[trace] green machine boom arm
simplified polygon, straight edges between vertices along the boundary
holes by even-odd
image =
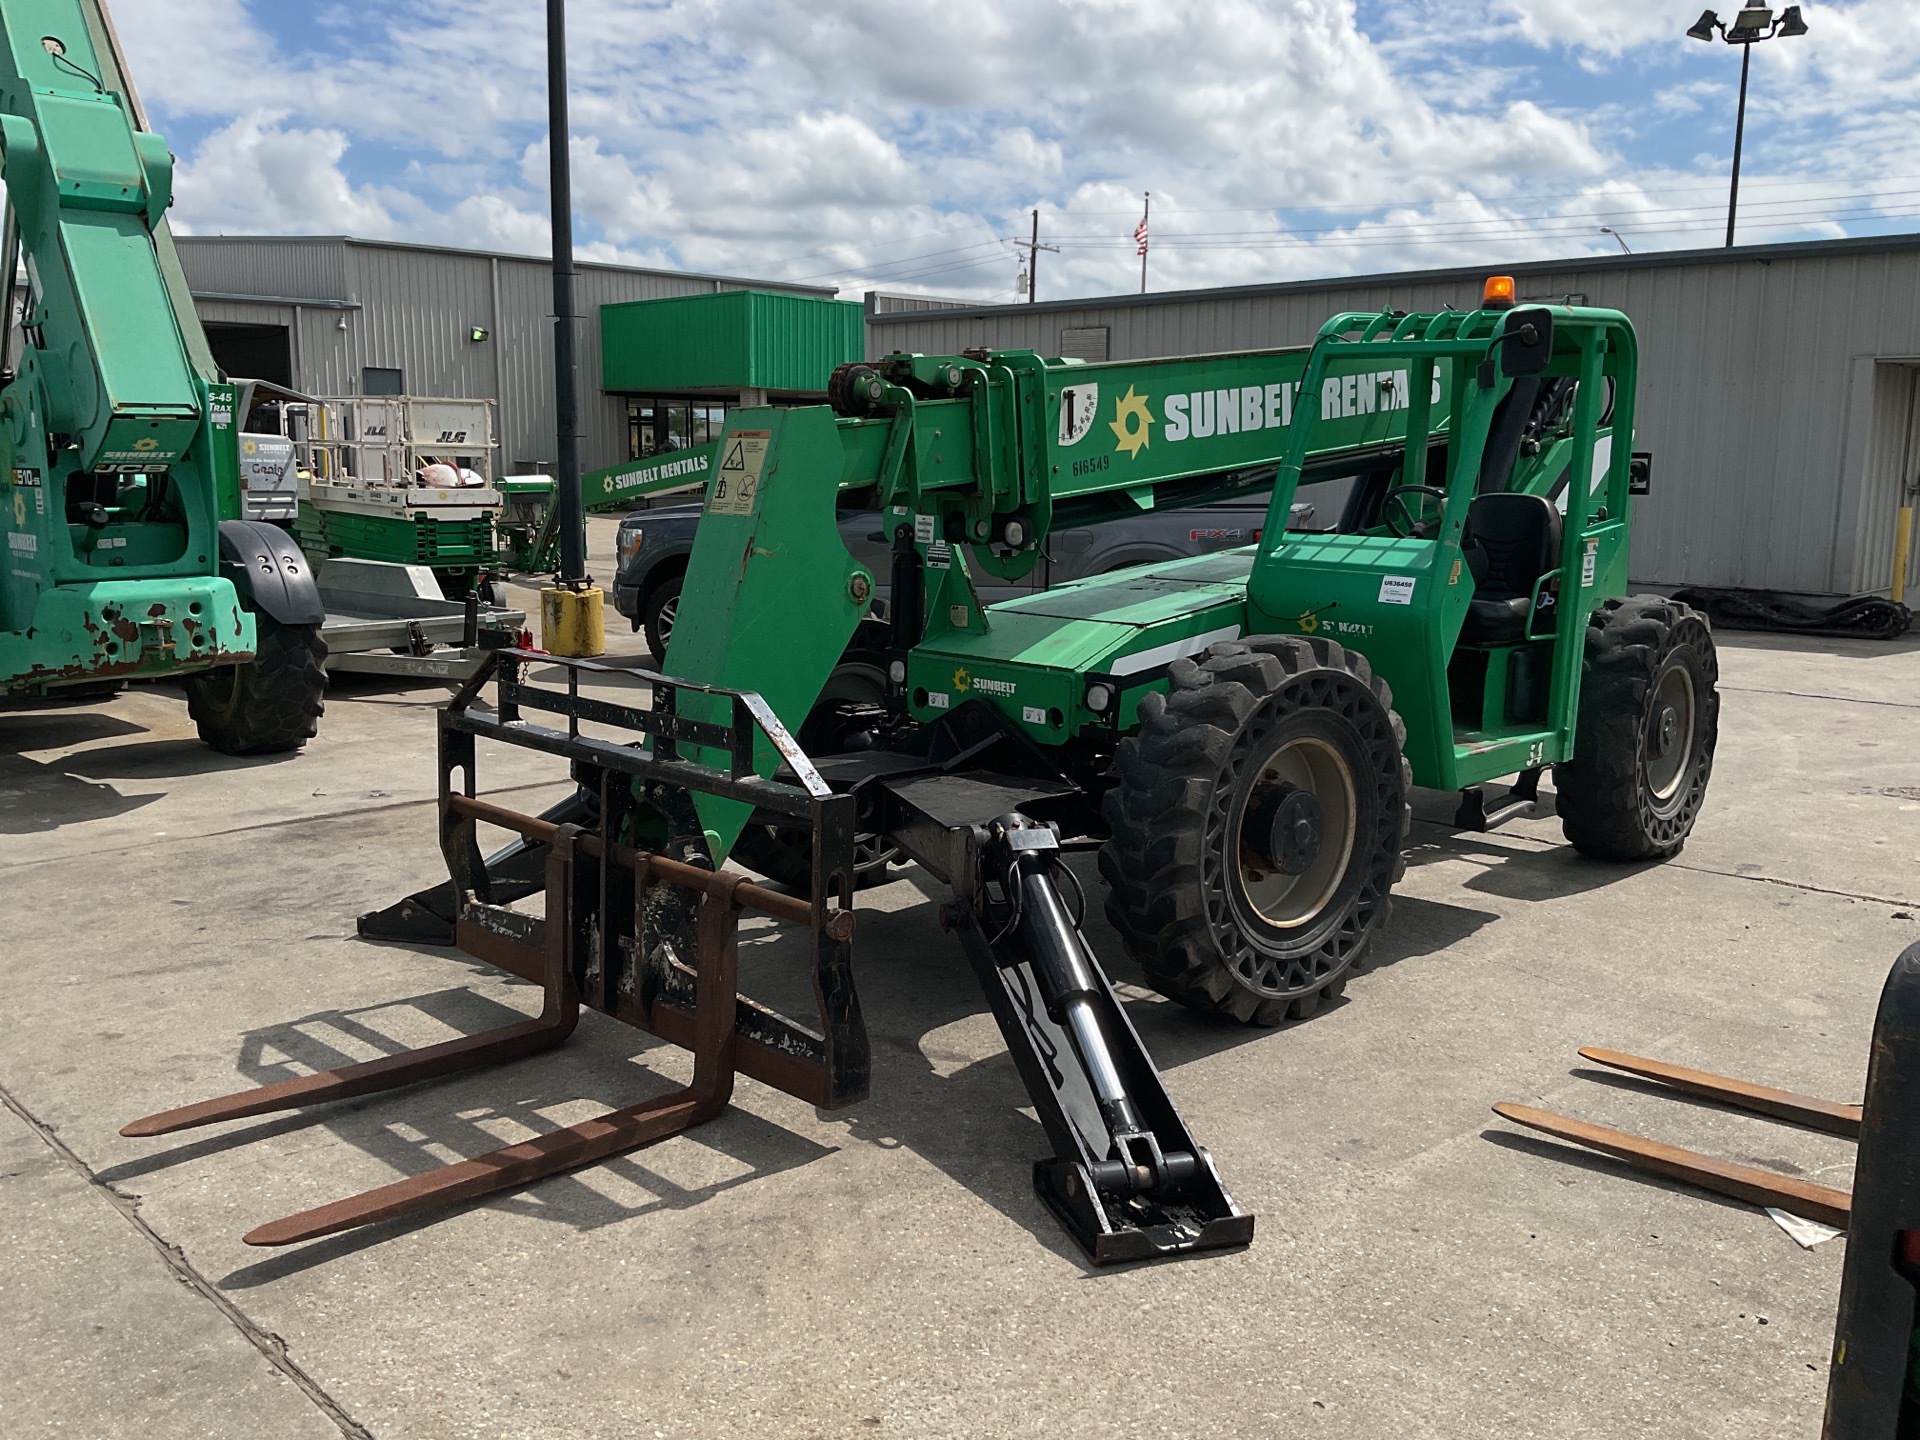
[[[0,0],[0,156],[9,200],[2,263],[10,278],[21,255],[29,278],[17,367],[0,388],[0,526],[6,550],[0,576],[0,688],[194,671],[247,659],[254,649],[254,627],[231,580],[221,577],[218,528],[224,500],[236,512],[232,390],[218,382],[163,218],[172,196],[172,159],[164,140],[145,129],[124,74],[99,0]]]
[[[827,408],[733,411],[710,488],[666,669],[677,677],[760,693],[797,729],[872,606],[877,582],[840,543],[829,498],[880,511],[896,548],[889,682],[905,715],[927,723],[968,698],[992,701],[1037,744],[1063,746],[1125,728],[1167,662],[1220,638],[1256,633],[1326,634],[1361,649],[1392,686],[1409,727],[1407,753],[1419,783],[1452,788],[1562,760],[1571,753],[1586,612],[1625,586],[1627,455],[1610,437],[1631,431],[1637,355],[1631,325],[1617,312],[1560,306],[1334,317],[1312,347],[1101,364],[1046,359],[1027,351],[889,357],[836,371]],[[1502,708],[1508,676],[1539,656],[1489,651],[1484,713],[1458,716],[1449,670],[1474,585],[1464,568],[1463,529],[1491,450],[1505,456],[1498,488],[1556,497],[1566,517],[1560,569],[1541,582],[1583,602],[1560,607],[1551,656],[1545,715],[1517,718]],[[1165,567],[1150,587],[1082,581],[1033,600],[983,607],[974,573],[1017,579],[1038,564],[1053,529],[1270,490],[1267,522],[1256,547]],[[1296,488],[1303,480],[1371,472],[1410,497],[1405,517],[1424,533],[1301,534],[1286,527]],[[1548,432],[1527,441],[1495,418],[1521,379],[1577,397]],[[721,852],[730,845],[744,813],[717,799],[702,814]],[[1516,324],[1536,341],[1521,365]]]
[[[721,444],[666,666],[678,678],[760,692],[788,725],[798,728],[873,602],[876,578],[848,555],[835,525],[835,500],[881,510],[902,551],[911,547],[925,592],[895,596],[920,611],[924,639],[988,635],[989,619],[975,591],[973,566],[999,578],[1019,577],[1039,562],[1052,529],[1272,489],[1313,350],[1300,348],[1093,366],[1015,351],[948,357],[901,355],[835,372],[829,407],[734,411]],[[1424,397],[1413,396],[1409,368],[1356,362],[1325,365],[1308,470],[1399,452],[1417,399],[1428,424],[1440,423],[1448,403],[1443,371]],[[720,852],[729,846],[745,813],[724,800],[711,800],[704,819]],[[1097,636],[1149,648],[1181,639],[1161,626],[1120,627]],[[1055,637],[1055,666],[1096,668],[1112,657]]]

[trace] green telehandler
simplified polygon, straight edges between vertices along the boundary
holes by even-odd
[[[180,678],[201,738],[228,754],[294,750],[315,734],[325,685],[322,603],[302,554],[284,530],[242,518],[233,385],[223,383],[199,324],[164,216],[171,199],[172,156],[143,120],[100,0],[5,0],[0,5],[0,155],[8,201],[0,235],[0,270],[10,285],[23,254],[28,278],[24,308],[8,308],[4,339],[11,367],[0,375],[0,692],[87,700],[137,678]]]
[[[978,977],[1053,1149],[1035,1168],[1035,1188],[1095,1264],[1246,1243],[1253,1227],[1186,1126],[1082,932],[1088,898],[1066,855],[1097,849],[1109,917],[1150,984],[1186,1005],[1262,1025],[1306,1018],[1339,994],[1383,926],[1409,828],[1411,785],[1465,792],[1465,820],[1486,820],[1483,786],[1512,775],[1521,800],[1550,765],[1568,839],[1603,861],[1658,860],[1681,848],[1703,802],[1717,733],[1716,660],[1709,627],[1682,604],[1625,595],[1637,352],[1629,320],[1608,309],[1514,302],[1508,280],[1470,311],[1336,315],[1308,348],[1089,365],[1014,351],[893,356],[836,370],[827,406],[730,413],[670,646],[647,709],[592,693],[595,667],[506,650],[440,714],[441,840],[451,880],[361,919],[366,935],[447,943],[543,986],[542,1016],[500,1031],[148,1117],[127,1132],[145,1134],[344,1097],[508,1058],[563,1040],[585,1004],[694,1050],[694,1084],[660,1100],[262,1227],[248,1241],[280,1245],[525,1182],[696,1125],[724,1108],[737,1072],[832,1109],[866,1095],[870,1056],[851,970],[854,891],[911,860],[952,892],[940,912]],[[1090,579],[990,607],[978,601],[976,577],[1026,574],[1056,528],[1270,490],[1267,526],[1252,547]],[[805,930],[814,1018],[803,1024],[737,992],[736,923],[750,910]],[[578,791],[542,817],[475,798],[476,742],[486,738],[565,758]],[[888,604],[839,539],[837,508],[878,511],[891,544]],[[1334,531],[1287,529],[1298,488],[1336,481],[1349,497]],[[478,825],[519,837],[483,856]],[[730,855],[775,883],[716,868]]]

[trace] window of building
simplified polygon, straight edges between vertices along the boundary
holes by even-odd
[[[399,368],[365,367],[363,371],[362,394],[369,396],[399,396],[405,394],[403,371]]]
[[[636,459],[707,444],[719,438],[724,427],[726,406],[713,401],[634,397],[628,399],[629,457]]]

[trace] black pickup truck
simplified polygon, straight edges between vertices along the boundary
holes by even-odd
[[[1263,498],[1225,501],[1196,509],[1145,513],[1128,519],[1054,533],[1047,546],[1047,558],[1018,585],[982,585],[982,598],[990,603],[1022,595],[1050,584],[1253,543],[1265,522],[1267,506]],[[618,534],[613,606],[638,630],[644,629],[654,657],[664,656],[702,506],[691,502],[636,510],[623,517]],[[850,552],[873,572],[884,595],[890,568],[890,546],[882,535],[878,512],[850,510],[840,515],[840,532]],[[1341,514],[1347,479],[1303,487],[1292,511],[1291,529],[1315,529],[1315,514]],[[1339,486],[1343,493],[1320,493]]]

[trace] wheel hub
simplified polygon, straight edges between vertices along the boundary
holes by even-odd
[[[1265,868],[1283,875],[1294,876],[1305,874],[1319,857],[1325,834],[1326,814],[1319,800],[1309,791],[1286,783],[1259,791],[1249,808],[1244,841]]]
[[[1682,664],[1671,664],[1657,679],[1644,743],[1646,748],[1645,776],[1656,807],[1673,807],[1684,797],[1686,776],[1691,766],[1697,701],[1691,674]]]
[[[1655,757],[1663,757],[1671,751],[1679,735],[1679,718],[1676,708],[1670,704],[1661,707],[1654,726],[1652,749]]]
[[[1236,869],[1242,900],[1258,922],[1284,931],[1312,925],[1337,892],[1358,836],[1358,798],[1349,763],[1336,745],[1317,735],[1298,735],[1282,741],[1266,756],[1240,804],[1236,833]]]

